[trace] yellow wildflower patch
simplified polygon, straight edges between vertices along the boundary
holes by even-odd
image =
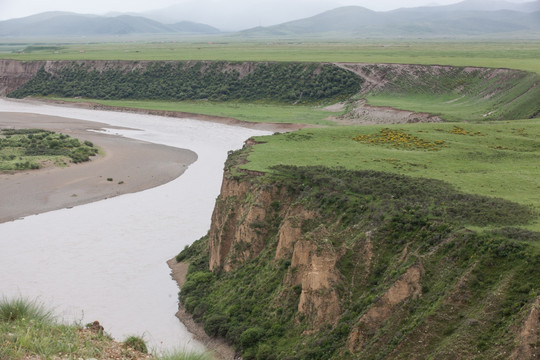
[[[365,135],[360,134],[354,137],[353,140],[368,144],[378,145],[383,144],[393,145],[394,147],[412,150],[423,150],[434,151],[439,150],[445,145],[445,141],[441,140],[432,142],[407,133],[401,130],[394,130],[387,128],[380,130],[378,133]]]
[[[479,132],[473,132],[467,131],[464,129],[458,126],[454,126],[449,132],[453,134],[460,135],[478,136],[485,135]]]

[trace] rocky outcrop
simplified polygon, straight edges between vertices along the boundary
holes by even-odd
[[[309,318],[314,330],[334,321],[340,313],[340,300],[336,289],[342,278],[336,266],[342,254],[335,251],[326,238],[327,230],[322,226],[306,233],[302,233],[302,225],[316,216],[313,211],[309,211],[297,204],[290,205],[292,200],[287,194],[286,190],[273,187],[250,186],[249,181],[239,181],[226,176],[223,181],[221,191],[212,216],[212,225],[209,232],[208,246],[210,270],[215,271],[219,269],[229,272],[245,262],[258,256],[265,247],[265,238],[272,227],[277,227],[277,243],[274,257],[275,261],[283,260],[291,262],[289,272],[284,282],[288,286],[301,288],[298,310],[298,314]]]
[[[259,255],[264,247],[264,239],[269,229],[269,223],[273,216],[278,216],[279,210],[272,211],[271,203],[277,199],[281,199],[282,195],[278,189],[271,187],[265,188],[249,189],[249,182],[243,182],[225,177],[223,181],[220,195],[216,203],[212,217],[212,226],[209,232],[209,238],[210,270],[216,270],[222,268],[226,271],[230,271],[240,264]]]
[[[297,241],[294,245],[294,250],[292,257],[291,270],[289,274],[289,285],[302,287],[298,307],[298,315],[308,318],[314,331],[318,330],[323,326],[327,324],[334,324],[340,313],[340,299],[337,290],[338,283],[341,283],[341,277],[337,269],[336,265],[341,255],[336,252],[332,246],[326,243],[318,244],[308,240],[303,239]],[[319,235],[325,236],[325,229],[319,229]]]

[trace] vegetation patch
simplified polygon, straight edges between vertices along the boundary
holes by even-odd
[[[540,109],[540,89],[537,85],[540,79],[539,74],[503,69],[489,69],[481,68],[426,66],[410,65],[405,72],[397,65],[376,65],[365,66],[358,71],[365,73],[375,74],[380,82],[379,86],[368,93],[365,97],[369,104],[375,106],[390,106],[398,109],[436,115],[447,121],[459,122],[464,121],[511,120],[537,117]]]
[[[442,180],[450,184],[464,193],[475,194],[504,199],[527,206],[532,206],[536,213],[540,213],[540,168],[531,165],[540,154],[540,148],[536,139],[540,134],[540,123],[535,120],[515,120],[511,122],[501,122],[469,123],[462,127],[469,133],[481,133],[483,136],[465,136],[452,133],[455,124],[407,124],[406,134],[434,143],[445,142],[437,151],[427,151],[410,146],[407,151],[389,144],[373,145],[352,140],[359,135],[364,135],[367,139],[378,135],[383,128],[379,126],[345,127],[336,127],[321,129],[306,129],[290,134],[277,134],[270,136],[253,138],[258,143],[237,155],[244,158],[243,162],[231,170],[241,176],[243,170],[268,173],[274,172],[273,167],[279,165],[341,167],[351,170],[363,169],[426,178]],[[384,127],[396,132],[404,132],[404,125],[393,125]],[[526,227],[532,230],[540,231],[540,224],[538,221]],[[527,132],[528,136],[523,136],[519,134]]]
[[[416,149],[434,151],[438,150],[445,145],[445,140],[438,140],[431,142],[420,137],[409,134],[403,130],[395,130],[387,128],[379,130],[377,134],[358,135],[353,138],[356,141],[368,144],[376,145],[383,144],[388,144],[397,148],[410,149]]]
[[[409,358],[421,353],[420,358],[428,358],[442,350],[464,359],[482,348],[485,354],[510,353],[515,345],[513,331],[519,325],[520,315],[530,307],[537,295],[540,258],[532,249],[540,234],[515,228],[514,225],[533,220],[535,216],[528,208],[511,202],[460,193],[444,182],[370,171],[356,171],[323,167],[276,166],[265,176],[240,178],[249,183],[249,193],[218,199],[217,212],[221,211],[219,204],[240,204],[245,202],[244,197],[272,186],[278,196],[266,210],[266,217],[253,224],[265,234],[263,251],[251,259],[238,258],[234,270],[209,272],[209,239],[205,236],[180,253],[177,258],[190,263],[187,280],[180,293],[180,300],[210,335],[224,337],[247,359],[304,359]],[[313,212],[315,218],[297,224],[303,232],[294,241],[313,244],[312,252],[298,256],[323,256],[336,253],[339,279],[332,285],[338,295],[339,316],[318,327],[312,323],[317,311],[300,311],[301,298],[315,295],[305,292],[302,284],[293,279],[305,269],[293,266],[295,256],[276,259],[276,250],[285,214],[280,209],[299,205]],[[405,299],[399,307],[387,309],[384,321],[370,324],[365,322],[371,308],[381,307],[381,300],[392,286],[401,279],[411,266],[422,266],[420,297]],[[491,223],[508,225],[503,229],[491,232],[474,232],[463,229],[466,224],[486,225]],[[355,348],[354,334],[362,334],[362,347]],[[490,309],[499,301],[503,305],[496,312]],[[464,326],[477,320],[479,326]]]
[[[66,324],[58,321],[50,310],[38,302],[17,298],[18,299],[0,299],[0,359],[5,360],[44,359],[99,359],[162,360],[211,360],[212,358],[209,354],[199,353],[189,353],[176,351],[157,356],[147,354],[146,343],[139,337],[128,337],[123,344],[116,342],[104,331],[97,321],[84,328],[78,324]]]
[[[75,62],[49,73],[43,68],[39,70],[35,77],[21,87],[9,94],[10,97],[20,98],[28,96],[38,96],[83,97],[95,99],[135,99],[158,100],[199,100],[204,99],[216,101],[240,100],[245,101],[274,101],[286,103],[310,103],[324,101],[334,101],[346,98],[358,92],[363,80],[353,73],[330,64],[302,63],[231,63],[221,62],[161,62],[149,63],[144,66],[126,71],[120,65],[101,70]]]
[[[0,132],[0,170],[16,170],[39,169],[42,163],[51,162],[54,164],[64,165],[68,162],[78,163],[87,161],[98,153],[98,149],[89,141],[80,141],[67,135],[39,129],[2,129]]]
[[[93,357],[99,357],[104,348],[108,347],[112,340],[105,335],[91,332],[83,332],[81,328],[56,322],[51,312],[38,303],[22,299],[4,300],[0,301],[0,359],[22,359],[37,355],[49,358],[62,354],[74,358],[82,357],[86,358]]]
[[[50,99],[71,102],[90,102],[101,105],[124,108],[149,110],[183,112],[195,114],[224,117],[229,117],[248,122],[293,123],[322,125],[329,126],[336,125],[336,123],[326,118],[332,116],[340,115],[332,112],[326,111],[318,105],[314,104],[287,104],[266,102],[220,101],[209,101],[205,100],[189,101],[125,100],[76,99],[70,98],[60,98],[50,97]]]
[[[450,131],[450,133],[458,135],[478,136],[486,135],[478,131],[474,132],[471,132],[466,130],[459,126],[454,126]]]

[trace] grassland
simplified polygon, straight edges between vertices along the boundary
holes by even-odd
[[[353,140],[357,135],[368,135],[373,136],[380,134],[381,126],[350,127],[337,127],[321,129],[305,129],[298,132],[255,138],[258,143],[248,157],[248,162],[240,167],[244,169],[269,172],[273,166],[282,165],[309,166],[313,165],[334,166],[356,170],[363,169],[375,170],[412,176],[444,180],[463,192],[502,198],[522,204],[532,206],[540,213],[540,163],[537,161],[540,155],[540,123],[535,119],[509,122],[492,122],[476,124],[413,124],[388,126],[388,128],[429,142],[443,144],[432,150],[428,147],[416,147],[412,141],[409,145],[397,146],[392,143],[373,143]],[[538,219],[529,229],[539,231],[540,223]]]
[[[176,111],[213,116],[230,117],[243,121],[254,122],[283,123],[291,123],[308,124],[332,126],[336,123],[327,119],[328,117],[341,115],[338,113],[324,110],[323,106],[309,105],[292,105],[265,103],[231,102],[187,101],[162,101],[140,100],[109,100],[89,99],[90,102],[108,106],[150,110],[171,111]],[[76,103],[86,100],[82,99],[61,98],[51,97],[50,99]]]
[[[351,41],[347,43],[329,40],[322,42],[299,40],[291,40],[287,42],[261,41],[250,41],[224,37],[220,38],[208,38],[195,42],[176,42],[171,40],[151,43],[132,42],[103,44],[99,43],[81,44],[59,44],[60,49],[51,49],[50,45],[41,50],[34,45],[29,52],[20,53],[27,47],[26,43],[16,47],[12,44],[0,44],[0,58],[28,61],[33,60],[218,60],[241,61],[290,61],[390,63],[492,67],[493,68],[510,68],[540,73],[540,42],[536,40],[525,41],[519,40],[422,41],[370,40]]]

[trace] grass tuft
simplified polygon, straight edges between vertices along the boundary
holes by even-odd
[[[124,341],[124,345],[145,354],[148,353],[148,350],[145,342],[141,337],[135,336],[130,336]]]
[[[204,352],[197,352],[171,351],[173,352],[166,352],[159,357],[159,360],[212,360],[215,358],[208,353]]]
[[[42,305],[36,302],[21,298],[15,299],[3,299],[0,303],[0,322],[32,321],[39,322],[53,322],[53,317],[52,312],[48,310]]]

